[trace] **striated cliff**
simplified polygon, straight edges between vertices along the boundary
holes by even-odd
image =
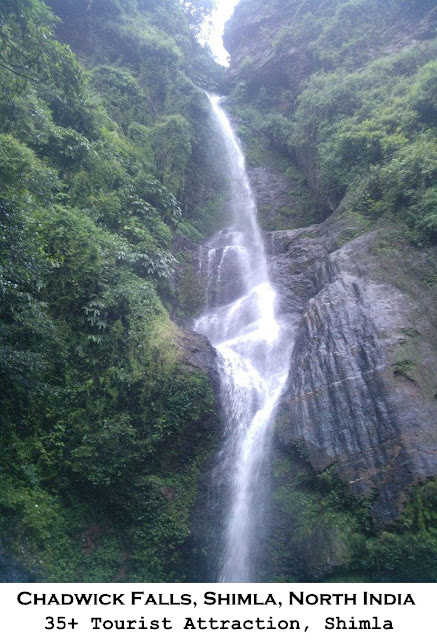
[[[435,327],[436,298],[424,291],[420,278],[435,257],[435,251],[423,256],[400,243],[399,250],[384,254],[384,238],[395,229],[374,230],[364,234],[336,249],[340,234],[344,229],[341,217],[316,226],[291,232],[273,232],[270,237],[273,279],[277,284],[284,313],[301,313],[290,373],[289,386],[281,408],[279,435],[283,444],[304,443],[310,463],[318,471],[335,464],[340,477],[349,483],[354,493],[366,495],[373,489],[378,490],[373,512],[379,522],[388,523],[399,514],[403,492],[412,482],[434,476],[437,471],[437,434],[435,418],[435,377],[437,358]]]

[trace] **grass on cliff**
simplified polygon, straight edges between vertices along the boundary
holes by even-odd
[[[241,105],[240,114],[255,132],[255,136],[264,136],[274,151],[283,154],[303,172],[313,207],[313,215],[308,216],[309,223],[331,214],[345,197],[355,193],[360,194],[353,206],[373,221],[385,216],[406,225],[410,241],[421,246],[437,242],[436,154],[437,142],[437,77],[434,3],[399,0],[384,4],[378,0],[331,0],[324,2],[300,3],[294,0],[264,8],[253,1],[247,0],[236,13],[235,24],[253,11],[282,19],[269,21],[258,46],[267,48],[269,75],[257,68],[256,57],[242,69],[236,68],[239,83],[233,93],[235,101]],[[301,67],[305,69],[304,81],[300,74]]]

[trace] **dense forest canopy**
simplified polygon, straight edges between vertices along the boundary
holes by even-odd
[[[124,572],[143,580],[180,578],[184,573],[184,552],[199,465],[213,433],[199,427],[199,420],[209,417],[214,400],[205,375],[187,367],[178,329],[168,318],[175,301],[173,275],[177,257],[172,243],[176,235],[198,239],[219,222],[210,219],[209,204],[221,189],[218,177],[216,194],[205,154],[208,119],[206,100],[195,84],[211,85],[222,71],[194,38],[211,2],[87,0],[75,1],[7,0],[0,5],[0,59],[1,359],[1,433],[2,465],[0,498],[3,544],[28,568],[52,580],[112,580]],[[94,557],[86,548],[96,544],[99,550]],[[126,548],[131,559],[124,562]]]

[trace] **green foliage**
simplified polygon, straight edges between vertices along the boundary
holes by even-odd
[[[19,79],[45,83],[57,88],[57,90],[71,96],[78,93],[81,89],[81,73],[80,68],[70,50],[55,40],[53,36],[53,30],[56,20],[46,5],[38,0],[4,0],[0,8],[0,67],[6,80],[13,81]],[[26,85],[22,83],[14,86],[20,88]]]
[[[261,74],[235,91],[237,100],[251,101],[259,115],[251,119],[274,148],[289,156],[305,174],[318,217],[322,218],[332,213],[346,196],[353,202],[352,194],[362,194],[352,203],[372,220],[386,215],[408,226],[411,240],[419,244],[435,243],[436,216],[434,187],[437,99],[435,59],[437,48],[431,3],[399,2],[384,3],[377,0],[330,0],[326,2],[300,3],[290,0],[284,8],[279,28],[276,21],[268,34],[273,43],[269,63],[280,71],[272,83]],[[420,45],[405,40],[404,48],[393,45],[408,28],[426,32]],[[288,50],[297,57],[296,63],[306,70],[306,82],[299,82],[293,74],[295,59],[285,62]],[[240,68],[241,78],[246,77],[249,70]],[[247,1],[246,12],[255,3]]]
[[[122,127],[125,133],[131,123],[137,123],[145,125],[149,123],[154,114],[151,114],[151,107],[148,103],[149,98],[136,79],[129,71],[118,67],[104,66],[99,66],[93,70],[92,79],[91,84],[102,98],[104,106],[109,116]]]
[[[177,193],[181,191],[186,168],[191,152],[191,136],[189,124],[181,115],[168,116],[163,122],[156,125],[151,134],[152,140],[152,147],[154,151],[157,165],[162,182],[169,185],[172,190]]]
[[[401,517],[388,531],[380,530],[374,526],[372,515],[372,496],[364,500],[355,497],[350,490],[338,477],[334,466],[317,475],[295,450],[290,457],[279,457],[276,461],[275,474],[274,513],[280,524],[272,537],[270,549],[274,570],[282,572],[273,578],[280,581],[310,581],[341,582],[435,582],[437,578],[437,539],[436,480],[430,481],[412,489],[410,495],[405,497],[405,506]]]
[[[353,567],[363,572],[365,576],[372,575],[377,580],[383,582],[437,582],[437,512],[436,508],[437,484],[434,479],[415,488],[409,496],[401,518],[390,533],[386,531],[376,536],[362,541],[356,546],[352,563]]]
[[[286,26],[282,27],[275,37],[272,44],[275,55],[281,55],[288,52],[287,51],[292,44],[294,37],[294,31],[292,27]]]
[[[204,216],[201,206],[184,220],[185,204],[208,179],[201,149],[209,128],[206,100],[186,74],[216,68],[193,36],[209,3],[145,2],[109,0],[50,2],[62,25],[41,0],[7,0],[0,5],[0,363],[2,380],[0,522],[2,547],[39,580],[69,581],[176,580],[188,573],[190,526],[200,470],[214,440],[214,396],[207,376],[192,366],[182,337],[164,309],[177,261],[171,250],[175,235],[188,227],[200,236]],[[82,55],[87,71],[67,46],[56,40],[54,29]],[[198,169],[202,176],[198,183],[189,179]]]
[[[274,517],[278,525],[272,533],[270,544],[270,550],[273,567],[273,581],[318,581],[335,575],[340,566],[343,572],[348,569],[353,555],[353,545],[356,539],[366,535],[372,535],[374,529],[371,516],[371,500],[360,502],[340,480],[334,466],[317,475],[305,460],[305,452],[297,446],[290,456],[279,456],[275,462],[273,509]]]

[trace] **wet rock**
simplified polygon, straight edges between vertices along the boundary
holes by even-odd
[[[437,404],[435,398],[437,355],[434,321],[437,304],[431,293],[427,295],[420,278],[431,256],[426,259],[415,250],[404,246],[403,268],[377,251],[383,230],[366,233],[336,249],[345,224],[334,217],[323,224],[300,230],[267,234],[271,260],[271,274],[278,291],[281,314],[301,314],[288,384],[278,415],[280,441],[285,448],[299,444],[316,472],[334,465],[339,475],[357,495],[367,496],[375,490],[374,516],[379,523],[388,523],[399,515],[405,490],[413,483],[437,475]],[[410,286],[408,291],[402,289],[402,269],[408,269]]]
[[[167,292],[166,295],[171,307],[171,317],[174,322],[182,327],[190,328],[192,324],[192,318],[196,317],[203,310],[205,303],[205,284],[200,271],[200,267],[201,247],[197,244],[184,236],[176,235],[172,248],[177,260],[171,281],[171,292]]]
[[[277,169],[265,167],[257,167],[249,170],[249,178],[257,201],[258,217],[261,227],[269,231],[283,228],[290,229],[295,227],[302,226],[301,199],[298,186],[295,180],[289,178]]]
[[[320,266],[328,256],[328,249],[325,243],[309,234],[318,227],[310,227],[293,231],[280,231],[266,234],[269,250],[271,254],[270,271],[272,279],[279,294],[279,314],[294,313],[302,314],[307,302],[317,292]]]
[[[209,340],[204,336],[187,329],[180,330],[178,338],[178,345],[182,348],[184,356],[183,361],[185,369],[195,372],[206,374],[211,382],[216,393],[218,396],[218,390],[219,382],[217,364],[217,352],[212,346]]]

